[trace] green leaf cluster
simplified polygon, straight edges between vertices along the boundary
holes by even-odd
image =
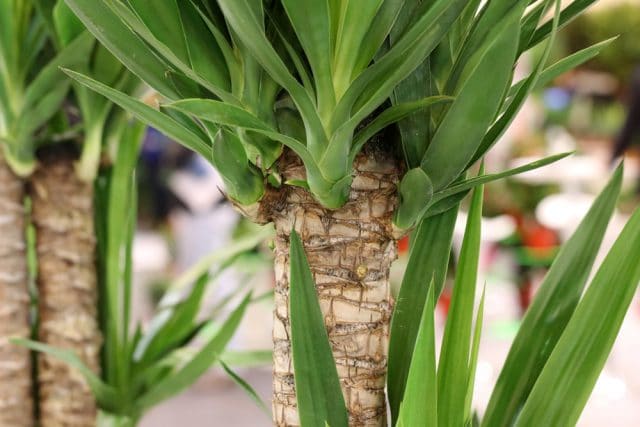
[[[0,2],[0,25],[2,29],[0,40],[0,141],[10,165],[16,173],[22,176],[29,175],[35,166],[36,149],[42,145],[74,140],[79,143],[81,154],[77,167],[78,176],[85,181],[93,181],[96,177],[103,148],[113,145],[129,118],[126,114],[113,108],[114,104],[103,97],[97,97],[86,87],[73,82],[61,72],[61,68],[70,67],[108,84],[128,94],[136,94],[142,83],[102,46],[96,43],[94,38],[62,0],[12,0]],[[76,112],[70,105],[76,106],[80,121],[75,118]]]
[[[415,0],[325,0],[319,1],[203,0],[146,2],[135,0],[64,0],[102,44],[129,69],[163,96],[164,104],[157,110],[128,97],[112,85],[69,72],[75,79],[134,113],[141,119],[209,159],[221,172],[229,196],[245,206],[260,200],[271,177],[278,174],[276,161],[285,146],[303,160],[308,178],[304,184],[325,207],[338,208],[347,201],[355,158],[372,136],[385,131],[385,143],[395,144],[408,169],[400,186],[400,202],[394,222],[401,229],[412,229],[423,219],[453,207],[464,195],[451,196],[451,188],[464,178],[464,173],[496,143],[533,89],[595,54],[605,45],[594,46],[547,68],[548,54],[556,32],[594,1],[576,0],[562,9],[556,0],[515,1]],[[513,84],[513,67],[527,50],[546,42],[543,56],[526,80]],[[555,4],[554,18],[546,18]],[[399,132],[386,132],[393,125]]]
[[[201,308],[202,302],[211,283],[240,256],[252,250],[273,232],[267,227],[249,236],[238,240],[223,250],[208,255],[177,279],[165,295],[149,325],[144,328],[140,325],[131,331],[132,284],[132,245],[136,222],[136,204],[137,198],[135,172],[140,145],[145,128],[141,123],[136,122],[123,127],[114,164],[111,168],[103,170],[97,180],[96,201],[99,281],[101,288],[100,317],[104,340],[101,376],[96,375],[73,352],[30,340],[15,340],[19,344],[63,360],[77,370],[87,381],[101,411],[101,422],[121,422],[125,425],[135,425],[144,413],[157,404],[183,391],[192,384],[214,364],[223,360],[232,365],[253,365],[270,359],[271,352],[225,353],[225,347],[239,326],[248,305],[262,298],[253,299],[251,291],[241,296],[240,288],[216,307],[216,311],[227,310],[231,313],[223,319],[214,315],[202,317]],[[232,379],[238,377],[227,367]],[[233,308],[235,297],[241,301]],[[250,385],[243,383],[245,389],[250,390]]]
[[[18,174],[24,176],[30,174],[35,166],[35,151],[40,141],[52,133],[48,126],[51,119],[58,114],[61,106],[69,91],[70,83],[59,70],[60,66],[73,67],[79,66],[89,54],[94,42],[89,34],[76,38],[64,48],[52,49],[45,19],[36,8],[45,2],[33,2],[29,0],[2,0],[0,4],[0,147],[13,170]]]

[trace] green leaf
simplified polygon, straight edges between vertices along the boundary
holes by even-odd
[[[522,166],[498,173],[482,175],[462,181],[434,194],[433,200],[433,204],[439,202],[457,194],[467,191],[479,185],[498,180],[503,178],[521,174],[525,172],[540,168],[563,159],[574,153],[568,152],[554,155],[526,164]]]
[[[339,25],[337,29],[336,43],[333,61],[333,69],[334,83],[337,99],[345,92],[352,80],[356,71],[356,65],[359,58],[355,53],[359,51],[363,45],[367,45],[370,41],[365,38],[371,25],[383,3],[386,3],[382,0],[372,0],[364,2],[357,0],[348,0],[340,2],[342,7]],[[303,2],[296,2],[300,4]]]
[[[129,69],[141,79],[163,95],[171,99],[175,99],[180,96],[167,77],[168,65],[156,56],[148,47],[111,9],[104,1],[88,0],[64,0],[67,4],[95,37],[117,58]]]
[[[413,168],[419,166],[431,140],[433,128],[432,117],[432,109],[431,108],[414,112],[401,120],[397,124],[400,136],[404,157],[408,166]],[[431,72],[431,59],[426,59],[414,72],[399,84],[394,90],[392,101],[396,105],[410,102],[412,100],[430,96],[438,92]]]
[[[541,73],[535,86],[536,90],[544,87],[549,83],[559,76],[573,69],[598,55],[604,49],[610,45],[618,37],[616,36],[593,45],[579,51],[560,60],[547,68]],[[509,96],[514,96],[527,81],[527,79],[523,79],[512,86],[509,92]]]
[[[185,31],[186,29],[181,23],[179,6],[180,0],[168,0],[152,2],[145,0],[127,0],[126,2],[122,2],[123,6],[128,8],[134,12],[140,23],[145,25],[150,33],[154,36],[185,63],[189,63],[189,55]],[[127,21],[120,14],[120,18],[125,22]]]
[[[252,10],[249,0],[219,0],[218,2],[229,26],[233,29],[243,45],[247,47],[256,60],[261,64],[273,79],[288,92],[296,104],[308,130],[316,137],[308,141],[311,152],[318,156],[321,154],[324,137],[324,128],[316,112],[313,102],[308,93],[289,71],[284,63],[268,40],[263,29],[263,24]]]
[[[467,79],[476,74],[475,70],[482,58],[497,43],[500,38],[504,39],[506,33],[510,33],[517,48],[519,37],[520,21],[529,0],[493,0],[485,3],[472,24],[469,35],[465,39],[462,47],[449,74],[445,87],[444,93],[457,93],[465,83]],[[518,27],[517,33],[513,30],[513,26]]]
[[[542,71],[547,61],[554,43],[560,15],[561,0],[555,0],[556,5],[555,12],[554,23],[551,35],[544,50],[533,71],[526,81],[511,99],[506,109],[500,118],[491,127],[483,139],[469,165],[473,163],[483,156],[499,139],[511,124],[535,86]]]
[[[396,122],[400,121],[417,112],[438,104],[452,102],[455,98],[446,96],[432,96],[426,98],[397,104],[386,109],[371,122],[356,134],[353,139],[351,151],[351,158],[355,159],[356,154],[360,151],[366,142],[379,132],[388,126]]]
[[[521,47],[528,46],[529,43],[540,21],[547,12],[552,0],[544,0],[531,9],[522,19],[522,26],[519,45]]]
[[[224,352],[221,357],[221,360],[229,366],[242,367],[266,366],[271,364],[273,360],[273,350],[259,350],[237,351],[228,350]]]
[[[103,179],[98,180],[99,189],[97,193],[101,199],[97,217],[100,222],[97,239],[100,244],[99,265],[101,292],[101,324],[105,339],[104,356],[104,375],[108,382],[126,388],[130,378],[129,322],[131,305],[131,251],[136,219],[136,198],[134,169],[137,163],[139,151],[145,127],[139,122],[128,124],[128,116],[120,116],[121,122],[111,127],[118,129],[118,146],[113,166]]]
[[[200,99],[186,99],[166,105],[166,108],[171,108],[193,115],[202,120],[218,125],[237,127],[253,131],[266,136],[274,140],[279,141],[293,150],[305,162],[306,167],[315,163],[306,148],[301,142],[280,133],[251,113],[239,107],[233,106],[219,101]]]
[[[335,104],[335,97],[332,79],[332,56],[329,8],[326,0],[301,1],[297,0],[281,0],[298,39],[305,53],[311,67],[316,86],[318,109],[321,115],[325,112],[330,112]]]
[[[482,426],[507,426],[512,425],[520,409],[527,399],[529,394],[572,315],[581,295],[613,212],[620,191],[622,179],[622,167],[620,167],[595,202],[570,239],[561,249],[545,278],[531,306],[525,316],[499,376],[483,420]]]
[[[568,323],[549,359],[545,365],[515,423],[517,427],[549,425],[575,425],[592,391],[611,350],[640,280],[640,263],[635,262],[640,251],[640,209],[635,211],[606,257]]]
[[[109,99],[116,104],[128,111],[141,121],[148,124],[188,148],[200,154],[205,158],[209,159],[211,155],[211,146],[209,141],[204,141],[196,134],[167,115],[128,95],[111,88],[106,85],[79,73],[65,69],[64,72],[77,81]]]
[[[62,46],[66,46],[82,33],[85,29],[83,25],[63,1],[58,1],[52,11],[52,16],[58,38]]]
[[[433,195],[433,187],[431,181],[421,168],[417,167],[408,171],[403,177],[398,187],[399,199],[399,205],[394,215],[393,224],[402,230],[412,228],[428,207]]]
[[[332,128],[336,129],[349,118],[348,126],[353,128],[391,95],[393,89],[415,69],[419,66],[440,41],[462,10],[466,0],[436,0],[433,5],[421,11],[415,22],[389,51],[371,66],[362,72],[354,81],[337,105],[332,124]]]
[[[245,392],[271,421],[271,411],[250,384],[247,383],[244,379],[239,376],[232,370],[223,362],[221,360],[221,364],[224,370],[234,382],[242,388]]]
[[[65,363],[79,372],[88,384],[94,396],[102,408],[115,408],[118,400],[117,391],[110,386],[106,384],[89,368],[80,359],[73,351],[58,348],[45,344],[39,342],[21,338],[11,338],[10,341],[14,344],[22,346],[38,352],[44,353]]]
[[[199,378],[220,356],[225,347],[230,340],[237,329],[243,317],[247,306],[251,298],[250,292],[229,316],[216,335],[199,350],[197,354],[190,359],[187,363],[169,376],[152,386],[149,391],[139,398],[136,402],[136,406],[141,413],[162,401],[183,391]]]
[[[480,251],[483,186],[479,186],[474,190],[454,283],[451,301],[444,332],[438,367],[438,425],[443,427],[450,426],[465,426],[465,408],[470,370],[473,314],[476,289],[478,261]]]
[[[398,123],[402,146],[406,162],[411,168],[419,166],[432,136],[431,109],[424,111],[416,112]],[[431,66],[431,56],[423,61],[410,75],[396,86],[390,100],[395,104],[404,103],[439,94],[432,75]],[[389,44],[394,45],[401,37],[410,21],[415,16],[414,9],[421,3],[416,0],[412,0],[405,3],[389,35]]]
[[[371,24],[365,37],[366,42],[359,46],[356,52],[357,60],[354,69],[353,77],[357,77],[357,74],[367,67],[374,57],[376,53],[382,45],[385,39],[389,34],[406,0],[384,0],[376,16]]]
[[[237,134],[221,128],[214,137],[212,160],[214,165],[219,172],[225,184],[225,189],[231,198],[243,205],[250,205],[258,201],[263,195],[265,190],[263,177],[260,171],[250,163],[243,145]]]
[[[469,364],[470,364],[467,382],[467,392],[465,400],[465,425],[473,425],[472,402],[479,354],[480,340],[483,326],[484,312],[486,289],[486,285],[484,286],[475,321],[472,345]]]
[[[333,427],[348,427],[348,418],[335,364],[317,297],[315,285],[300,237],[293,229],[290,238],[290,305],[291,337],[295,384],[298,408],[301,424],[307,427],[323,427],[327,424]]]
[[[433,296],[438,298],[444,285],[450,255],[453,232],[458,211],[457,205],[442,213],[421,221],[412,235],[409,259],[402,281],[391,323],[388,365],[388,378],[387,385],[393,423],[397,420],[405,388],[412,355],[431,279],[435,287]]]
[[[406,387],[404,394],[405,397],[401,404],[397,426],[408,427],[412,426],[437,427],[438,423],[438,394],[436,364],[435,324],[434,315],[435,304],[434,297],[434,287],[432,282],[429,288],[413,352]]]
[[[597,0],[575,0],[561,11],[558,28],[561,29],[577,16],[583,12],[587,8],[593,4]],[[522,47],[522,51],[528,50],[535,46],[547,38],[552,33],[553,25],[553,19],[550,19],[537,29],[533,35],[528,45]]]
[[[199,277],[185,299],[173,306],[166,308],[153,318],[146,333],[142,337],[135,349],[133,356],[138,365],[144,365],[150,362],[155,361],[172,350],[189,336],[196,327],[196,319],[205,290],[212,278],[206,273]]]
[[[422,167],[433,182],[434,190],[441,190],[454,181],[464,170],[476,152],[481,140],[498,111],[511,78],[517,46],[519,30],[519,17],[514,11],[509,18],[509,23],[505,29],[494,41],[464,84],[435,134],[422,161]],[[487,76],[491,76],[491,84],[487,85]]]
[[[467,189],[454,194],[450,196],[439,199],[431,204],[426,211],[423,216],[423,220],[430,217],[441,214],[452,209],[456,206],[467,196],[471,189]]]
[[[24,109],[26,110],[37,105],[46,94],[55,89],[65,77],[60,71],[60,67],[67,67],[79,64],[86,60],[94,43],[94,41],[90,34],[85,33],[73,41],[70,45],[65,48],[50,62],[44,67],[28,87],[25,93],[24,104]]]
[[[191,56],[197,54],[188,51],[184,53],[188,56],[184,60],[177,56],[174,51],[157,38],[155,34],[151,32],[143,21],[131,10],[118,0],[104,0],[114,13],[154,49],[178,70],[189,79],[184,79],[181,75],[174,73],[173,78],[180,81],[180,88],[179,93],[184,93],[188,96],[197,96],[200,92],[193,82],[202,86],[221,99],[232,104],[240,103],[228,90],[230,85],[224,61],[204,64],[200,62],[207,62],[202,58],[211,55],[200,52],[200,58],[194,59],[196,66],[191,63]],[[196,38],[194,34],[179,31],[182,37]],[[216,41],[212,38],[206,42],[200,41],[199,43],[209,43],[217,49]],[[204,78],[199,72],[206,68],[205,73],[211,80]],[[195,40],[186,44],[193,44],[190,49],[195,49]],[[178,20],[177,24],[182,27],[182,23]],[[201,28],[205,28],[201,21]],[[198,49],[203,49],[200,44]],[[173,16],[174,20],[179,16]],[[198,15],[195,11],[190,12]],[[185,8],[184,13],[188,13]],[[151,49],[149,51],[155,54]]]

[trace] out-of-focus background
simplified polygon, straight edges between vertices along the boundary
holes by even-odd
[[[553,55],[557,58],[613,36],[620,35],[598,58],[554,81],[549,87],[539,90],[527,103],[512,127],[485,161],[488,171],[503,170],[546,155],[574,150],[576,154],[554,165],[488,186],[485,195],[480,281],[486,284],[487,297],[484,328],[476,383],[475,406],[482,413],[521,318],[560,245],[569,237],[622,155],[626,160],[623,194],[601,251],[606,252],[640,199],[640,0],[601,0],[586,15],[572,22],[562,32]],[[241,218],[224,198],[221,180],[207,163],[152,130],[147,135],[139,165],[140,199],[139,229],[135,239],[135,318],[147,322],[172,279],[206,255],[229,246],[235,239],[255,233],[256,228]],[[585,427],[631,427],[640,425],[640,300],[635,299],[612,353],[578,425]],[[214,425],[246,427],[270,425],[270,419],[221,371],[214,369],[188,391],[153,410],[142,420],[143,427],[204,426]],[[267,245],[244,256],[210,286],[205,313],[217,312],[221,302],[236,295],[239,288],[255,288],[259,294],[272,289],[271,253]],[[266,298],[252,306],[230,348],[239,355],[271,348],[271,300]],[[268,403],[271,383],[270,366],[241,365],[236,369]],[[441,329],[448,309],[449,293],[446,289],[438,304],[438,323]],[[537,59],[535,55],[520,64],[516,74],[524,78]],[[455,250],[460,249],[465,213],[461,213],[454,241]],[[406,249],[394,266],[395,283],[401,279]]]

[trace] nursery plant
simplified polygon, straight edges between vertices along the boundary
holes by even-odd
[[[162,97],[156,109],[85,73],[67,70],[69,75],[211,161],[224,178],[226,194],[245,215],[259,223],[272,222],[276,227],[273,416],[275,425],[300,425],[296,388],[310,388],[295,379],[294,372],[304,368],[292,356],[292,313],[304,303],[289,288],[295,273],[304,270],[302,253],[289,250],[299,234],[321,308],[317,317],[324,322],[333,358],[322,366],[336,366],[335,384],[340,383],[350,425],[382,425],[386,421],[386,370],[392,413],[397,415],[429,288],[434,300],[442,289],[459,202],[477,185],[557,161],[565,155],[557,155],[514,170],[467,178],[467,171],[497,142],[531,91],[598,53],[608,42],[597,44],[547,67],[548,53],[557,30],[583,11],[595,0],[575,0],[562,9],[559,1],[393,0],[280,0],[157,0],[64,0],[96,38],[127,67]],[[396,239],[409,232],[413,237],[412,258],[398,300],[404,307],[396,310],[391,324],[393,302],[389,290],[389,268],[396,255]],[[514,65],[533,48],[542,52],[527,79],[514,82]],[[443,371],[452,376],[467,375],[454,364]],[[321,420],[333,426],[345,422],[344,416]],[[308,344],[306,354],[317,350]]]
[[[47,356],[38,357],[37,375],[32,375],[29,351],[9,344],[9,336],[29,337],[31,327],[42,342],[76,351],[84,362],[95,372],[99,371],[102,338],[98,323],[98,293],[93,212],[94,182],[104,147],[117,145],[123,127],[129,119],[123,111],[115,111],[112,103],[68,79],[60,70],[60,66],[71,66],[109,82],[127,93],[133,93],[141,83],[88,33],[63,2],[52,0],[26,1],[7,0],[0,3],[1,26],[0,135],[2,150],[3,201],[0,213],[5,219],[0,244],[4,251],[1,262],[7,266],[1,282],[3,294],[1,311],[8,319],[3,318],[2,347],[7,348],[0,389],[0,419],[8,425],[31,425],[35,423],[32,396],[32,378],[37,379],[39,425],[54,426],[70,422],[76,425],[92,425],[96,412],[95,402],[86,383],[65,364]],[[28,314],[31,299],[27,285],[26,223],[33,227],[34,267],[32,277],[37,277],[37,315],[30,320]],[[26,199],[30,208],[28,214],[23,208]]]
[[[252,298],[251,291],[241,296],[242,288],[233,293],[241,299],[224,320],[219,317],[203,316],[201,305],[216,277],[242,256],[274,233],[268,227],[235,242],[223,251],[215,252],[204,258],[172,283],[158,307],[155,315],[145,328],[139,322],[133,330],[131,317],[133,277],[132,244],[137,217],[136,209],[137,199],[135,176],[139,145],[145,129],[139,122],[122,127],[115,161],[112,167],[102,169],[96,183],[96,224],[98,247],[98,265],[100,288],[101,329],[104,333],[103,368],[99,374],[72,348],[55,346],[40,342],[16,338],[13,342],[33,349],[73,368],[89,386],[99,411],[82,425],[104,427],[134,427],[150,408],[184,390],[221,359],[230,364],[239,359],[249,364],[264,359],[262,352],[223,354],[224,349],[238,327],[248,305],[263,296]],[[228,309],[232,302],[231,298],[220,302],[218,309]]]
[[[45,141],[50,141],[57,132],[53,123],[58,121],[57,115],[69,89],[70,83],[58,68],[62,66],[79,66],[89,53],[94,42],[89,34],[75,40],[66,47],[55,52],[49,45],[44,22],[36,12],[31,1],[3,0],[0,4],[0,360],[0,426],[33,426],[32,376],[31,359],[28,350],[11,345],[7,339],[11,336],[27,337],[31,334],[29,285],[27,269],[26,231],[27,213],[25,209],[26,179],[36,168],[35,149]]]

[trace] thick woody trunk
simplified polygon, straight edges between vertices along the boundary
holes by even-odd
[[[29,427],[33,425],[32,376],[30,352],[26,349],[12,344],[7,340],[11,337],[21,337],[26,338],[30,337],[29,314],[30,302],[26,258],[25,222],[23,205],[24,189],[23,181],[12,173],[4,159],[0,147],[0,427]]]
[[[95,261],[95,239],[93,217],[93,184],[83,182],[78,179],[74,170],[75,157],[66,146],[54,146],[40,156],[40,165],[31,179],[31,188],[33,203],[33,220],[36,228],[38,267],[39,311],[40,321],[39,340],[52,346],[73,350],[93,371],[98,372],[101,337],[97,320],[97,285]],[[96,405],[89,387],[78,372],[62,362],[46,355],[39,355],[39,401],[41,427],[94,427],[96,422]]]
[[[320,206],[307,191],[301,188],[284,186],[279,190],[271,190],[264,201],[269,210],[266,218],[274,222],[277,231],[275,268],[276,282],[273,340],[274,344],[273,416],[277,426],[298,426],[299,422],[297,411],[291,354],[288,300],[289,290],[289,237],[292,227],[300,234],[316,284],[319,299],[349,414],[351,426],[383,426],[386,421],[385,381],[389,327],[392,305],[390,298],[389,275],[390,265],[396,257],[396,244],[392,229],[392,214],[396,205],[396,186],[399,174],[398,167],[393,155],[370,148],[356,159],[354,180],[348,203],[338,210],[328,210]],[[281,161],[281,170],[285,179],[304,179],[304,169],[294,156],[286,154]]]

